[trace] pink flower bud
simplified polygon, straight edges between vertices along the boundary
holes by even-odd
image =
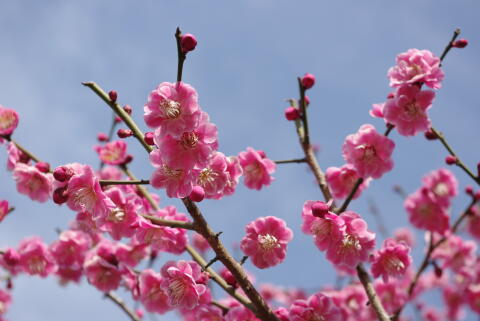
[[[190,199],[195,202],[200,202],[204,199],[205,195],[205,193],[204,189],[200,186],[199,187],[198,185],[193,187],[192,191],[189,196]]]
[[[317,201],[319,202],[315,202],[311,207],[312,211],[312,215],[316,217],[322,218],[329,212],[330,206],[330,205],[321,201]]]
[[[122,164],[127,164],[133,161],[134,157],[133,155],[129,154],[128,154],[125,159],[124,163]]]
[[[122,122],[122,119],[118,116],[115,117],[115,122],[118,123]]]
[[[67,190],[67,186],[59,188],[57,188],[53,193],[53,200],[56,204],[60,205],[66,202],[67,202],[68,198]]]
[[[450,155],[448,155],[445,159],[446,164],[451,165],[456,164],[457,160],[458,159],[454,156]]]
[[[315,83],[315,78],[313,74],[307,73],[306,73],[301,80],[301,82],[302,86],[306,89],[310,89]]]
[[[197,44],[197,41],[194,35],[190,34],[184,34],[186,35],[182,35],[181,42],[180,40],[182,51],[185,53],[189,52],[194,50]]]
[[[394,92],[390,92],[387,96],[387,99],[391,99],[395,97],[395,93]]]
[[[464,39],[460,39],[453,42],[452,47],[459,48],[465,48],[468,44],[468,40]]]
[[[435,275],[437,278],[441,278],[443,274],[443,270],[438,266],[435,263],[434,267],[434,271]]]
[[[465,193],[472,196],[474,195],[473,187],[469,185],[470,186],[466,186],[465,189]]]
[[[298,109],[292,106],[290,106],[285,109],[284,113],[287,120],[292,121],[297,119],[300,117],[300,113]]]
[[[119,129],[117,132],[118,137],[122,138],[126,138],[132,136],[133,134],[133,132],[129,129]]]
[[[232,274],[228,269],[224,268],[221,269],[220,274],[228,284],[233,287],[236,288],[238,285],[236,280]]]
[[[44,162],[39,162],[35,164],[35,167],[40,171],[44,173],[48,173],[50,170],[50,165],[48,163]]]
[[[309,106],[310,102],[310,100],[308,96],[305,96],[304,98],[306,106]]]
[[[258,153],[262,159],[267,157],[266,156],[266,155],[264,151],[262,150],[257,150]]]
[[[108,138],[107,134],[103,133],[99,133],[97,136],[97,140],[101,142],[104,142],[108,140]]]
[[[131,115],[132,111],[132,107],[129,105],[125,105],[123,108],[126,113],[130,115]]]
[[[426,139],[429,140],[434,140],[438,138],[438,136],[430,129],[428,129],[424,134]]]
[[[8,249],[7,249],[3,255],[3,258],[5,262],[6,263],[10,266],[14,266],[18,264],[20,260],[20,256],[18,252],[15,250],[10,248]]]
[[[476,201],[480,200],[480,190],[479,190],[475,192],[474,196],[475,200],[478,200]]]
[[[11,277],[10,277],[5,281],[7,282],[6,287],[8,290],[12,290],[13,288],[13,282]]]
[[[56,180],[60,182],[65,182],[69,180],[74,174],[74,172],[69,168],[65,166],[60,166],[54,169],[53,175]]]
[[[139,308],[135,310],[135,312],[140,319],[142,319],[144,315],[144,313],[142,309]]]
[[[111,101],[115,103],[117,100],[118,95],[116,91],[115,90],[111,90],[108,94]]]
[[[156,144],[154,142],[154,133],[152,132],[146,132],[144,136],[144,140],[148,145],[152,145]]]

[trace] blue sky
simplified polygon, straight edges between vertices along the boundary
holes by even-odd
[[[396,55],[411,48],[428,49],[440,54],[455,28],[459,26],[470,43],[466,49],[452,51],[443,64],[446,78],[430,112],[433,124],[445,134],[463,160],[472,168],[480,160],[478,139],[480,132],[478,87],[480,41],[478,15],[480,4],[476,1],[427,0],[423,1],[287,1],[259,0],[233,1],[59,1],[0,1],[0,104],[18,110],[21,123],[14,137],[53,166],[75,161],[96,165],[98,161],[92,148],[97,133],[109,129],[110,111],[93,93],[80,85],[82,81],[96,81],[106,90],[117,89],[121,104],[130,104],[134,109],[134,116],[143,129],[142,108],[150,91],[163,81],[174,81],[176,73],[176,47],[173,36],[176,26],[197,36],[199,46],[186,60],[183,79],[198,90],[201,105],[218,127],[220,150],[229,155],[237,154],[248,146],[264,150],[271,159],[297,158],[301,155],[293,125],[284,119],[285,98],[297,97],[296,77],[308,72],[316,75],[317,83],[309,93],[312,103],[309,109],[312,141],[321,145],[319,160],[323,168],[342,165],[341,145],[346,135],[357,131],[364,122],[383,129],[383,124],[368,115],[371,104],[383,101],[389,90],[386,72],[394,63]],[[200,206],[213,227],[224,232],[222,238],[228,246],[239,241],[247,223],[259,216],[274,215],[285,219],[295,233],[285,264],[261,272],[247,264],[261,282],[274,282],[287,286],[301,286],[311,289],[334,282],[333,270],[308,237],[300,233],[300,211],[305,200],[322,198],[304,165],[280,165],[275,174],[276,182],[259,193],[240,187],[234,196],[218,201],[204,201]],[[14,302],[8,316],[13,321],[45,320],[126,319],[120,311],[84,282],[79,286],[59,287],[54,279],[21,277],[15,283]],[[445,153],[439,143],[426,141],[420,136],[406,139],[393,132],[395,169],[372,185],[351,207],[365,217],[373,230],[377,230],[367,205],[367,198],[375,201],[390,231],[407,223],[402,201],[391,189],[398,183],[408,192],[413,192],[420,184],[421,177],[430,170],[442,167]],[[18,209],[0,225],[0,246],[14,245],[25,236],[36,234],[51,242],[56,238],[55,227],[65,228],[74,215],[67,208],[33,202],[17,193],[9,172],[0,171],[0,199],[7,199]],[[152,171],[144,151],[131,139],[128,147],[136,157],[133,167],[139,177],[148,178]],[[453,204],[452,215],[463,209],[466,199],[460,196]],[[461,171],[453,169],[463,187],[471,182]],[[178,203],[161,194],[163,206]],[[159,263],[173,258],[164,254]],[[177,320],[173,314],[161,320]],[[0,164],[5,164],[5,156],[2,152]]]

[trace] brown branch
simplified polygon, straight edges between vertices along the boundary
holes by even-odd
[[[453,150],[446,140],[443,134],[435,129],[435,128],[431,127],[431,131],[436,135],[442,144],[447,150],[451,156],[455,157],[456,161],[455,164],[459,167],[469,176],[479,185],[480,185],[480,177],[475,176],[471,170],[463,163]]]
[[[281,164],[294,163],[303,163],[307,162],[307,159],[305,158],[301,158],[297,159],[281,160],[273,161],[277,164]]]
[[[151,181],[142,179],[143,180],[100,180],[99,182],[101,186],[112,185],[149,185]]]
[[[132,321],[141,321],[140,317],[133,311],[117,296],[112,292],[107,292],[106,294],[105,292],[105,297],[109,299],[122,309],[129,317]]]
[[[177,82],[181,82],[182,78],[183,68],[184,62],[186,58],[186,53],[183,52],[181,46],[181,40],[182,36],[181,31],[178,26],[175,33],[175,36],[177,47],[178,62],[177,71]]]
[[[390,321],[390,318],[388,314],[385,310],[375,290],[369,275],[361,263],[357,267],[357,273],[360,280],[365,290],[370,302],[376,313],[378,318],[382,321]]]
[[[364,182],[364,179],[363,178],[359,178],[355,183],[354,187],[352,189],[349,194],[340,208],[335,211],[338,215],[339,214],[345,211],[362,183]]]
[[[140,215],[149,220],[154,224],[157,225],[166,226],[174,228],[180,228],[190,230],[194,230],[194,225],[190,222],[178,221],[165,219],[153,216],[144,214]]]
[[[441,61],[440,67],[442,64],[444,59],[453,46],[453,44],[457,37],[460,35],[461,31],[458,27],[457,29],[455,29],[452,37],[449,43],[448,43],[440,57],[440,63]]]
[[[217,257],[232,274],[249,299],[255,307],[253,311],[261,320],[268,321],[278,321],[278,319],[265,301],[249,280],[241,265],[232,257],[223,245],[214,231],[209,226],[196,204],[188,198],[183,198],[182,200],[188,211],[194,221],[196,231],[204,237],[214,251]]]

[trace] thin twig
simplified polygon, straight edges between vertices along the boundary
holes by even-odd
[[[281,164],[294,163],[303,163],[307,162],[307,159],[305,158],[301,158],[297,159],[281,160],[273,161],[277,164]]]
[[[343,212],[347,209],[349,204],[353,198],[360,186],[363,182],[364,180],[363,178],[359,178],[355,183],[354,187],[352,189],[340,208],[334,212],[337,212],[335,213],[339,214]]]
[[[101,186],[114,185],[149,185],[150,183],[150,181],[148,180],[142,179],[140,180],[100,180],[99,182]]]
[[[113,110],[112,112],[112,120],[108,135],[107,142],[111,141],[111,140],[113,137],[114,131],[117,124],[116,118],[116,114]],[[104,166],[105,164],[101,159],[100,161],[100,168],[101,170]]]
[[[370,302],[376,313],[378,318],[382,321],[390,321],[390,318],[388,314],[385,310],[375,290],[369,275],[361,263],[357,267],[357,273],[360,280],[365,290]]]
[[[42,161],[33,154],[22,146],[8,135],[0,135],[0,138],[2,138],[8,141],[13,143],[16,147],[31,159],[37,163]]]
[[[440,57],[440,62],[441,62],[440,66],[441,66],[444,59],[450,50],[453,46],[453,44],[457,37],[460,35],[461,31],[459,28],[458,28],[454,30],[454,32],[452,38],[445,48],[443,52]]]
[[[301,77],[297,77],[300,94],[300,99],[299,103],[301,112],[301,117],[303,125],[304,130],[303,137],[303,141],[302,141],[306,148],[310,148],[310,139],[309,134],[308,119],[306,111],[305,91],[305,87],[302,84]]]
[[[112,292],[108,292],[104,294],[106,298],[108,298],[123,310],[129,317],[132,321],[141,321],[140,317],[133,311],[117,296]]]
[[[154,216],[143,214],[141,216],[151,221],[153,224],[175,228],[180,228],[190,230],[195,230],[194,225],[190,222],[171,220],[161,218]]]
[[[178,62],[177,71],[177,82],[181,82],[182,78],[183,68],[184,62],[186,58],[186,54],[182,51],[181,44],[181,40],[182,36],[181,31],[178,26],[175,33],[175,37],[177,45]]]
[[[443,134],[435,129],[435,128],[431,127],[431,131],[436,135],[442,144],[447,150],[451,156],[455,157],[456,161],[455,164],[459,167],[469,176],[479,185],[480,185],[480,177],[476,177],[473,173],[460,159],[453,150],[446,140]]]

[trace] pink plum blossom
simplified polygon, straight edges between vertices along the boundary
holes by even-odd
[[[207,113],[201,111],[201,115],[198,127],[191,131],[185,132],[178,138],[168,135],[160,136],[158,129],[155,133],[155,141],[161,151],[161,157],[167,166],[189,170],[195,167],[202,168],[207,165],[212,153],[218,148],[217,135],[217,129],[215,125],[209,122],[209,117]]]
[[[117,140],[109,142],[103,146],[98,146],[95,148],[98,154],[101,161],[106,164],[113,165],[119,165],[125,163],[127,156],[127,144],[122,140]]]
[[[398,242],[403,242],[412,249],[415,244],[415,237],[411,230],[411,229],[404,227],[400,228],[399,228],[394,231],[394,239]]]
[[[326,179],[329,186],[335,198],[342,199],[346,198],[352,190],[355,184],[360,177],[352,164],[346,164],[339,168],[335,167],[329,167],[326,171]],[[366,179],[359,187],[353,197],[354,200],[359,197],[364,189],[368,187],[370,180]]]
[[[276,170],[276,164],[272,161],[264,156],[259,152],[248,146],[247,151],[240,152],[238,156],[240,164],[243,170],[244,180],[245,185],[249,188],[259,190],[264,186],[268,186],[273,181],[273,177],[270,175]]]
[[[57,267],[54,259],[47,247],[39,237],[31,237],[25,239],[21,241],[18,248],[18,252],[20,256],[20,260],[19,262],[22,267],[24,271],[30,275],[38,275],[43,278],[56,271]]]
[[[466,293],[464,294],[465,298],[466,299],[464,299],[472,310],[477,313],[480,313],[480,283],[470,285],[467,289]]]
[[[21,163],[29,164],[30,158],[24,153],[19,149],[17,147],[14,142],[10,142],[7,146],[7,169],[11,171],[14,170],[16,164],[20,162]]]
[[[225,316],[225,321],[260,321],[260,319],[256,318],[252,311],[251,311],[243,306],[235,306],[237,307],[230,308],[228,312]]]
[[[122,272],[117,259],[114,254],[115,249],[113,243],[105,239],[98,243],[95,248],[91,249],[86,256],[83,267],[88,281],[99,290],[103,292],[108,292],[118,288],[122,279]]]
[[[102,191],[98,178],[94,176],[94,172],[90,166],[86,165],[83,168],[83,172],[75,175],[69,181],[67,190],[68,198],[67,205],[74,211],[91,213],[94,219],[97,219],[98,217],[108,215],[115,207],[115,205],[109,197]]]
[[[443,262],[442,268],[449,268],[454,271],[459,272],[464,267],[471,266],[476,263],[476,254],[477,246],[475,242],[471,240],[464,240],[460,237],[455,235],[450,235],[445,242],[435,249],[431,255],[432,259],[437,259]]]
[[[298,300],[294,302],[290,309],[290,321],[315,321],[319,320],[338,321],[342,321],[342,315],[340,309],[336,306],[331,298],[321,293],[316,293],[308,298],[308,300]]]
[[[17,112],[15,110],[6,108],[1,105],[0,106],[0,136],[6,136],[11,135],[18,125],[19,119]]]
[[[192,237],[192,245],[200,252],[204,254],[204,253],[210,249],[210,246],[203,236],[195,232]]]
[[[189,132],[197,128],[200,115],[198,101],[198,97],[197,93],[193,87],[185,83],[181,82],[173,83],[163,82],[154,90],[149,95],[147,104],[144,107],[144,118],[147,125],[151,128],[155,129],[160,128],[160,136],[170,135],[178,139],[184,132]]]
[[[143,259],[151,252],[147,244],[135,244],[132,238],[131,244],[117,243],[115,250],[115,257],[121,262],[130,267],[134,267],[139,264],[142,259]]]
[[[451,199],[457,195],[458,191],[458,184],[457,180],[454,175],[450,170],[443,168],[430,172],[422,178],[423,186],[433,193],[436,202],[445,207],[449,207]]]
[[[398,55],[396,59],[396,66],[390,68],[388,72],[391,87],[397,87],[406,84],[423,83],[430,88],[437,89],[441,88],[441,83],[444,77],[444,74],[440,67],[441,60],[428,50],[409,49],[408,51]]]
[[[377,132],[374,126],[369,124],[366,124],[361,126],[357,133],[347,136],[343,145],[343,155],[347,163],[352,164],[360,177],[366,178],[371,177],[378,179],[385,173],[389,171],[393,168],[393,161],[391,157],[395,145],[392,140]]]
[[[467,219],[467,229],[470,234],[477,239],[480,239],[480,206],[476,205],[478,206],[472,206],[470,209],[470,214]]]
[[[191,193],[193,186],[193,182],[195,179],[195,172],[191,170],[185,170],[181,168],[168,166],[162,159],[162,153],[158,148],[150,153],[150,161],[156,169],[151,177],[151,185],[155,188],[165,188],[168,197],[177,198],[182,198],[187,197]]]
[[[52,174],[48,173],[43,173],[36,168],[37,167],[27,165],[22,163],[17,163],[13,171],[13,176],[17,184],[17,189],[19,193],[29,196],[33,200],[41,202],[45,202],[50,199],[53,191],[53,178]]]
[[[224,189],[224,194],[227,195],[232,195],[235,191],[237,185],[239,181],[240,177],[243,173],[243,170],[240,164],[238,157],[234,156],[230,156],[226,158],[227,164],[227,171],[229,174],[227,184]]]
[[[416,192],[408,196],[404,202],[404,206],[408,214],[410,223],[417,228],[439,233],[444,234],[449,228],[449,216],[445,208],[441,205],[427,193],[423,193],[421,189]]]
[[[212,156],[207,167],[203,168],[199,173],[196,183],[203,188],[205,193],[205,197],[211,199],[219,199],[223,197],[224,191],[229,182],[230,176],[229,172],[227,170],[227,159],[223,153],[217,152],[212,155]]]
[[[399,308],[404,305],[407,301],[407,290],[408,282],[407,284],[402,280],[394,278],[390,278],[389,282],[385,282],[381,279],[377,279],[374,283],[374,287],[387,313],[392,314]]]
[[[280,264],[285,259],[287,244],[293,237],[293,232],[288,228],[284,220],[271,216],[266,217],[261,217],[250,223],[246,227],[246,236],[241,240],[240,247],[244,254],[250,257],[255,266],[262,269]]]
[[[435,94],[432,90],[421,90],[417,85],[403,85],[398,88],[393,98],[387,100],[383,110],[385,120],[390,124],[395,125],[396,128],[399,134],[406,136],[413,136],[420,132],[426,131],[430,126],[430,120],[426,112],[431,107]]]
[[[0,288],[0,320],[2,320],[2,315],[3,315],[7,312],[8,308],[11,303],[11,295],[6,291]]]
[[[163,314],[172,309],[168,302],[169,298],[166,292],[161,288],[161,284],[163,280],[161,275],[157,273],[150,269],[146,269],[141,272],[139,276],[139,288],[140,300],[148,312],[154,312]]]
[[[398,242],[393,239],[389,238],[384,241],[382,248],[375,253],[372,259],[372,273],[374,277],[382,276],[383,280],[388,283],[388,276],[395,276],[393,277],[402,276],[406,272],[412,261],[412,259],[409,253],[410,249],[404,242]]]
[[[368,228],[367,224],[357,213],[350,211],[346,211],[339,215],[344,222],[342,238],[334,241],[327,250],[327,254],[326,256],[336,267],[345,268],[346,271],[353,270],[360,262],[367,261],[375,246],[375,234],[367,229]]]
[[[163,279],[161,283],[161,287],[167,294],[169,304],[173,307],[177,307],[187,309],[192,309],[198,305],[200,296],[206,291],[205,285],[196,283],[196,281],[200,276],[200,268],[196,262],[179,260],[178,262],[170,261],[168,262],[162,267],[161,272]],[[199,268],[194,268],[196,264]]]

